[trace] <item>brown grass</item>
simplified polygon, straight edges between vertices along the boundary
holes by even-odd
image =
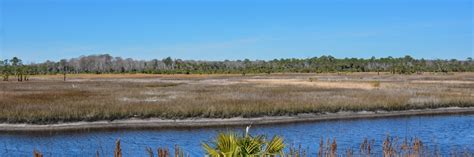
[[[67,79],[107,79],[114,78],[112,79],[123,78],[178,78],[182,79],[197,78],[202,78],[223,77],[231,77],[242,76],[239,74],[149,74],[138,73],[134,74],[67,74]],[[55,75],[35,75],[31,76],[31,78],[36,79],[63,79],[63,75],[62,74],[59,74]]]
[[[114,157],[122,157],[122,150],[120,144],[120,140],[119,138],[116,142],[116,146],[114,152]]]
[[[283,74],[238,76],[230,75],[204,75],[197,77],[188,78],[184,75],[112,74],[96,75],[87,74],[74,76],[75,78],[65,82],[57,79],[53,76],[36,76],[25,82],[0,82],[0,122],[13,123],[30,123],[41,124],[80,121],[89,121],[155,117],[168,119],[197,118],[221,118],[293,115],[300,113],[318,113],[344,111],[379,110],[400,110],[457,106],[461,107],[474,106],[474,73],[458,73],[451,75],[426,74],[422,75],[397,75],[369,73],[354,73],[352,74]],[[310,83],[309,78],[315,78]]]
[[[43,157],[43,154],[37,150],[34,150],[33,153],[33,157]]]

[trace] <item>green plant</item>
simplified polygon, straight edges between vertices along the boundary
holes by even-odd
[[[247,131],[243,136],[239,136],[236,134],[231,132],[229,133],[219,133],[213,144],[202,143],[202,145],[207,154],[214,157],[233,157],[240,156],[244,157],[251,156],[268,156],[268,155],[272,156],[280,154],[281,155],[283,154],[283,150],[285,146],[282,138],[278,136],[274,136],[271,141],[266,141],[264,135],[253,136],[249,135]]]
[[[215,141],[214,148],[209,145],[205,143],[203,143],[203,147],[204,149],[209,155],[214,156],[227,156],[225,157],[235,156],[239,153],[239,149],[237,136],[233,133],[226,133],[228,134],[223,133],[219,133]]]

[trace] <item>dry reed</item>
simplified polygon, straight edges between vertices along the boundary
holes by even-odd
[[[119,138],[116,142],[116,146],[114,152],[114,157],[122,157],[122,152],[120,144],[120,140]]]
[[[33,153],[33,157],[43,157],[43,154],[40,152],[36,150],[34,150]]]
[[[447,107],[453,106],[462,107],[474,107],[474,73],[460,73],[453,75],[383,75],[354,73],[345,75],[325,74],[316,75],[312,74],[282,74],[242,76],[213,76],[192,78],[177,76],[158,76],[148,75],[144,77],[121,76],[109,75],[97,78],[90,76],[72,78],[66,82],[56,80],[52,78],[33,78],[27,82],[0,82],[0,123],[24,123],[45,124],[66,122],[108,120],[135,118],[154,118],[172,119],[195,118],[219,118],[293,115],[303,113],[319,113],[345,111],[353,111],[400,110]],[[370,83],[375,81],[383,82],[383,86],[379,85],[375,87]],[[318,81],[308,82],[309,77]]]

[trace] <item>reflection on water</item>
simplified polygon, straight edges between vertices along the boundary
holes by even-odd
[[[420,116],[389,118],[346,120],[300,123],[275,125],[252,126],[251,133],[255,134],[280,135],[284,137],[287,144],[302,145],[302,148],[311,148],[310,153],[315,155],[319,146],[320,138],[337,138],[339,152],[351,147],[356,151],[365,137],[376,140],[376,148],[380,146],[386,135],[402,137],[418,137],[423,141],[425,146],[440,149],[441,153],[448,155],[452,149],[474,152],[474,115],[444,115],[442,116]],[[28,133],[0,133],[0,156],[31,156],[34,149],[38,149],[46,156],[94,156],[97,150],[101,155],[113,156],[115,140],[120,137],[124,156],[146,156],[145,147],[155,148],[165,146],[172,147],[177,144],[193,156],[202,156],[201,141],[210,140],[220,131],[234,130],[242,131],[245,127],[225,127],[220,128],[177,129],[155,130],[121,130],[66,132]]]

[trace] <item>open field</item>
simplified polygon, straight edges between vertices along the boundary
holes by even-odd
[[[196,118],[220,118],[243,117],[278,116],[295,115],[301,113],[319,113],[345,111],[401,110],[446,107],[474,107],[474,73],[434,74],[412,75],[393,75],[386,73],[354,73],[350,74],[340,73],[331,74],[306,74],[236,75],[161,75],[139,74],[108,74],[96,75],[86,74],[68,75],[68,80],[63,83],[61,75],[32,76],[29,82],[0,82],[0,122],[7,123],[24,123],[45,124],[80,121],[92,121],[137,118],[154,118],[173,119]]]

